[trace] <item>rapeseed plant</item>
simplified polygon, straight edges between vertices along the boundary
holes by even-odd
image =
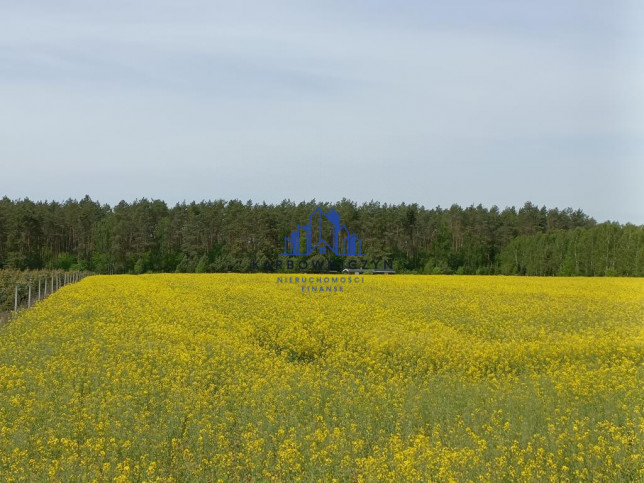
[[[336,293],[302,293],[298,287],[276,283],[274,275],[196,275],[94,276],[61,290],[0,328],[0,481],[431,481],[607,481],[644,479],[644,281],[637,279],[407,276],[365,277],[365,282]]]

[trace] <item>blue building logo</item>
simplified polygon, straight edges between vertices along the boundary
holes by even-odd
[[[284,252],[281,256],[306,256],[316,252],[325,254],[329,251],[338,256],[365,256],[361,251],[361,241],[354,233],[350,234],[346,226],[341,223],[339,214],[333,209],[325,213],[319,205],[310,215],[308,224],[302,226],[298,224],[297,229],[284,239]]]

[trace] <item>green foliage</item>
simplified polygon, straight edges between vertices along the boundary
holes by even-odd
[[[63,270],[70,270],[73,264],[75,264],[75,260],[76,260],[74,256],[68,253],[63,253],[58,256],[58,258],[55,262],[55,268]]]
[[[577,228],[573,230],[559,230],[527,236],[520,236],[511,241],[500,253],[500,271],[504,274],[512,274],[546,276],[644,276],[644,227],[628,224],[624,226],[614,223],[605,223],[587,228]]]
[[[197,273],[206,273],[208,268],[209,263],[208,262],[208,257],[204,254],[199,260],[195,269],[196,274]]]
[[[283,251],[285,237],[306,220],[319,203],[325,211],[333,207],[340,215],[343,223],[362,240],[362,249],[370,263],[392,261],[396,271],[408,273],[518,274],[535,275],[640,276],[644,275],[644,227],[611,223],[597,224],[580,210],[540,208],[529,202],[519,209],[475,206],[428,209],[416,204],[389,205],[372,202],[359,205],[347,199],[334,203],[303,202],[299,204],[286,200],[277,205],[245,203],[238,200],[182,203],[169,208],[163,201],[142,199],[129,204],[123,201],[112,208],[87,198],[63,202],[33,202],[27,199],[14,201],[5,197],[0,200],[0,268],[31,269],[77,269],[103,273],[189,272],[246,272],[254,270],[252,261],[269,262],[275,271],[286,270],[274,266]],[[341,259],[347,267],[349,258],[315,253],[308,257],[289,258],[296,264],[303,259],[309,262],[309,270],[314,271],[313,262]]]
[[[145,263],[143,259],[139,258],[135,264],[134,267],[134,273],[136,274],[140,274],[145,273]]]

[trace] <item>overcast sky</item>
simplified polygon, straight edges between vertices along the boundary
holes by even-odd
[[[635,2],[543,0],[539,2],[495,1],[227,1],[0,1],[0,195],[37,200],[79,198],[86,194],[106,204],[146,197],[174,202],[221,198],[273,202],[295,200],[417,202],[428,207],[472,204],[518,206],[529,200],[541,206],[581,208],[596,219],[644,224],[644,9]]]

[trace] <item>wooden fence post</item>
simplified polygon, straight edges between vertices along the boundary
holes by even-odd
[[[14,311],[17,311],[18,303],[18,285],[16,285],[15,288],[14,306]]]
[[[30,308],[31,304],[31,295],[32,291],[31,280],[29,281],[28,292],[28,308]]]

